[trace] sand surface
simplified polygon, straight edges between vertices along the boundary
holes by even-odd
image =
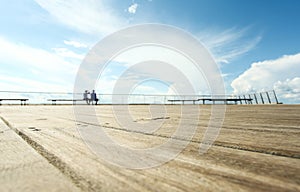
[[[143,149],[160,145],[170,138],[176,129],[181,117],[180,105],[167,105],[165,114],[151,116],[148,106],[139,105],[125,106],[124,111],[129,107],[132,122],[145,123],[162,123],[161,128],[150,134],[142,131],[129,131],[118,123],[112,111],[112,106],[107,105],[97,106],[95,109],[99,124],[93,126],[88,120],[78,122],[74,116],[73,107],[60,105],[54,106],[8,106],[2,105],[0,111],[0,191],[300,191],[300,105],[227,105],[224,124],[215,142],[208,152],[202,155],[199,154],[199,148],[211,115],[211,105],[200,105],[199,121],[196,125],[197,130],[188,146],[174,159],[157,167],[137,170],[119,167],[94,154],[82,139],[77,128],[82,127],[97,126],[103,129],[116,141],[132,148]],[[191,104],[191,119],[195,111]],[[195,122],[191,120],[191,124]]]

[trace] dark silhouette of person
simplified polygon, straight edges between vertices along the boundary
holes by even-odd
[[[91,98],[92,104],[94,100],[95,102],[95,104],[96,106],[99,100],[97,97],[97,93],[96,95],[95,90],[93,90],[91,94]]]

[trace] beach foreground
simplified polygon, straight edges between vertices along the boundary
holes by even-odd
[[[144,169],[132,169],[124,168],[114,165],[95,155],[81,138],[76,126],[87,127],[91,124],[87,121],[77,122],[74,116],[73,106],[62,105],[52,106],[0,106],[0,191],[300,191],[300,105],[227,105],[224,123],[216,141],[206,154],[199,155],[199,147],[211,116],[211,105],[199,105],[200,111],[200,120],[197,126],[198,128],[191,142],[175,159],[156,167]],[[95,107],[97,116],[99,120],[99,128],[103,128],[113,139],[124,145],[134,148],[142,149],[156,146],[161,144],[171,137],[180,119],[180,105],[165,105],[167,113],[160,117],[154,117],[150,115],[147,105],[141,105],[123,106],[129,108],[133,121],[141,123],[162,121],[162,127],[151,134],[140,132],[131,132],[119,125],[111,109],[112,105],[101,105]],[[192,104],[190,113],[193,114]]]

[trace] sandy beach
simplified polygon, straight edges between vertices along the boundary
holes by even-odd
[[[300,105],[227,105],[224,122],[217,139],[207,153],[200,155],[199,148],[211,115],[211,105],[198,105],[200,109],[200,115],[197,130],[188,146],[174,159],[157,167],[137,170],[118,167],[95,155],[83,141],[78,131],[77,126],[86,127],[90,126],[89,122],[77,122],[71,105],[42,106],[44,105],[29,106],[3,105],[0,109],[0,191],[300,191]],[[151,134],[140,132],[130,132],[120,125],[113,114],[111,105],[98,105],[95,109],[99,123],[98,127],[103,129],[115,140],[127,146],[143,149],[159,145],[171,137],[180,119],[180,105],[166,105],[166,114],[161,117],[152,118],[147,105],[134,105],[128,106],[132,116],[132,120],[141,123],[162,121],[162,127]]]

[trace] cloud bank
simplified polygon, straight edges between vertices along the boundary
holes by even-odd
[[[45,10],[57,21],[65,25],[84,33],[98,35],[104,35],[115,31],[126,24],[126,21],[122,18],[117,15],[112,9],[104,5],[101,1],[85,0],[86,1],[74,0],[63,1],[59,0],[34,0],[39,5]]]
[[[293,55],[286,55],[274,60],[269,60],[253,63],[249,69],[244,72],[238,77],[232,81],[231,85],[234,90],[234,94],[239,94],[253,92],[265,91],[273,89],[279,94],[279,98],[283,100],[288,103],[293,103],[295,102],[300,103],[300,53]]]
[[[60,90],[71,90],[75,73],[79,62],[76,63],[68,61],[69,58],[78,60],[80,56],[77,54],[65,49],[53,49],[53,51],[49,51],[10,41],[4,38],[0,37],[0,61],[1,59],[0,68],[1,84],[2,90],[53,90],[51,91]]]

